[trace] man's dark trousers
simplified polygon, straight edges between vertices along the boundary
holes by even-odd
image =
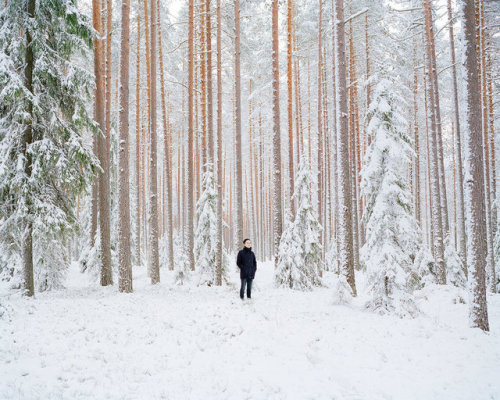
[[[247,298],[251,298],[251,288],[253,280],[254,279],[245,278],[243,279],[241,279],[241,285],[240,294],[240,298],[243,299],[244,298],[245,286],[246,284],[247,288]]]

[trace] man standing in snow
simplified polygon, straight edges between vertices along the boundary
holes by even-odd
[[[251,290],[252,282],[255,276],[255,273],[257,268],[257,264],[255,255],[251,249],[251,242],[248,238],[243,241],[244,246],[242,250],[240,250],[237,256],[237,265],[240,270],[241,286],[240,293],[240,297],[243,301],[244,298],[245,286],[247,286],[247,298],[251,298]]]

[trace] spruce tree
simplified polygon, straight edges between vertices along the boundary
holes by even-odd
[[[278,265],[275,272],[275,282],[277,286],[286,286],[294,289],[309,290],[316,286],[321,285],[320,272],[323,268],[321,237],[322,227],[319,223],[316,209],[312,203],[311,187],[313,183],[313,177],[308,165],[307,157],[302,154],[296,178],[294,194],[292,200],[296,200],[298,205],[296,216],[292,223],[289,213],[287,216],[286,227],[281,239],[278,256]]]
[[[373,90],[373,99],[368,111],[368,133],[373,139],[366,156],[366,162],[361,172],[362,179],[361,186],[362,193],[366,198],[366,206],[363,217],[366,227],[366,241],[360,252],[362,262],[366,268],[368,291],[371,297],[365,306],[380,313],[393,312],[400,315],[409,314],[414,316],[418,309],[412,299],[412,290],[420,285],[420,277],[418,273],[418,267],[415,263],[422,248],[421,232],[413,213],[411,191],[407,178],[407,173],[412,152],[411,139],[405,131],[406,123],[400,110],[405,101],[392,90],[394,83],[383,77]]]
[[[197,211],[198,221],[195,232],[195,240],[194,245],[197,275],[198,275],[198,284],[215,285],[216,279],[216,248],[217,226],[217,202],[217,192],[215,188],[211,164],[208,164],[204,173],[202,185],[204,189],[197,204]]]
[[[174,256],[175,284],[182,285],[189,280],[191,273],[189,262],[189,258],[183,246],[183,241],[181,240],[181,236],[178,231],[175,231],[173,236]],[[163,251],[160,256],[161,256],[161,265],[168,265],[168,239],[167,235],[164,235],[164,239],[162,240],[163,246]]]
[[[58,246],[53,246],[54,240],[59,244],[76,228],[75,205],[76,195],[86,189],[98,165],[84,136],[94,125],[91,117],[88,113],[89,98],[93,85],[93,76],[74,58],[77,51],[85,58],[92,44],[92,31],[87,20],[78,10],[75,0],[46,1],[24,0],[20,1],[9,1],[0,12],[0,237],[6,241],[11,236],[7,233],[20,228],[21,244],[16,251],[23,255],[23,289],[27,295],[34,295],[34,280],[33,265],[42,258],[51,258],[50,252],[55,251],[54,257],[58,257],[62,249]],[[44,278],[58,274],[46,273]],[[40,267],[54,263],[40,263]],[[47,281],[43,286],[52,286]]]

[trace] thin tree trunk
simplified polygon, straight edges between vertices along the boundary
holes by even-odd
[[[189,260],[190,269],[195,270],[194,255],[193,203],[193,186],[194,182],[193,169],[193,138],[194,134],[193,127],[193,72],[194,54],[193,50],[194,40],[194,36],[193,32],[194,28],[194,0],[189,0],[189,7],[188,48],[188,164],[187,168],[188,172],[187,192],[187,207],[188,229],[188,244],[187,248]]]
[[[272,0],[272,59],[273,79],[272,83],[273,89],[273,190],[273,224],[274,262],[275,268],[277,267],[279,251],[279,247],[282,231],[282,218],[281,195],[281,148],[280,125],[279,92],[279,49],[278,26],[278,0]]]
[[[292,82],[293,76],[292,53],[292,40],[293,18],[292,14],[293,6],[293,0],[288,0],[287,15],[287,82],[288,96],[287,100],[288,122],[289,160],[288,166],[289,172],[289,187],[290,209],[292,216],[295,214],[294,200],[292,200],[294,189],[294,167],[293,134],[293,101]]]
[[[336,78],[336,46],[335,29],[332,29],[332,73],[333,81],[332,79],[333,89],[333,139],[332,137],[333,144],[332,148],[333,154],[333,165],[334,171],[333,175],[334,179],[334,189],[335,193],[334,206],[334,236],[337,255],[339,254],[338,222],[339,220],[339,203],[338,166],[338,148],[337,144],[338,142],[337,119],[337,101]],[[334,11],[332,13],[332,26],[335,26]],[[339,259],[337,256],[337,274],[339,271]],[[334,10],[334,0],[332,0],[332,11]]]
[[[166,187],[167,191],[166,208],[164,206],[164,211],[167,217],[166,222],[168,232],[166,231],[168,243],[167,254],[169,271],[174,269],[173,242],[173,227],[172,204],[172,174],[171,163],[172,153],[170,144],[171,136],[170,128],[167,119],[167,106],[165,98],[165,84],[163,63],[162,40],[162,35],[160,11],[160,1],[157,0],[157,4],[158,14],[157,18],[158,28],[160,70],[162,114],[164,138],[164,152],[166,167],[164,171],[166,176]]]
[[[206,172],[207,152],[207,105],[206,101],[207,97],[206,88],[207,90],[206,73],[206,13],[205,8],[206,4],[206,0],[200,0],[200,10],[199,17],[200,21],[199,26],[200,42],[200,75],[201,93],[200,92],[201,119],[201,170]]]
[[[96,111],[97,123],[101,131],[98,137],[98,153],[99,159],[103,172],[99,177],[99,186],[98,190],[99,198],[99,217],[100,235],[102,259],[100,281],[102,286],[112,285],[112,278],[110,236],[110,192],[109,183],[110,179],[109,172],[109,153],[107,153],[105,133],[105,95],[104,91],[105,79],[103,68],[105,62],[104,45],[102,37],[103,30],[101,14],[102,10],[100,0],[95,0],[93,4],[94,8],[94,28],[98,33],[100,37],[95,39],[94,43],[95,51],[94,56],[95,60],[94,64],[96,80]]]
[[[158,203],[157,180],[157,136],[156,105],[156,13],[156,7],[155,0],[151,0],[151,8],[150,17],[151,24],[150,28],[151,37],[150,42],[151,60],[150,64],[151,66],[150,81],[151,87],[150,116],[151,120],[150,155],[150,177],[149,181],[150,207],[150,219],[149,238],[151,249],[151,283],[155,284],[160,282],[159,258],[158,241]]]
[[[424,3],[426,30],[427,45],[429,48],[428,52],[429,58],[429,68],[432,73],[430,74],[431,96],[431,104],[435,111],[435,120],[437,136],[437,152],[440,196],[440,201],[441,215],[443,234],[443,240],[449,232],[448,208],[445,176],[444,169],[444,159],[442,139],[442,130],[439,94],[438,77],[435,44],[432,11],[430,0],[425,0]]]
[[[145,127],[144,138],[142,165],[143,177],[142,195],[143,201],[143,225],[143,246],[147,268],[148,277],[151,277],[151,268],[149,246],[148,241],[149,221],[147,211],[151,205],[148,199],[149,175],[148,176],[149,162],[150,134],[151,130],[151,62],[150,58],[151,54],[150,47],[150,25],[148,9],[149,9],[148,2],[150,0],[144,0],[144,10],[145,42],[146,71],[147,97],[147,127]]]
[[[337,119],[338,152],[339,218],[339,249],[340,271],[346,278],[351,288],[353,296],[357,294],[355,282],[354,267],[352,213],[350,171],[348,147],[349,134],[348,127],[347,100],[346,69],[345,46],[344,17],[343,0],[335,0],[334,6],[335,24],[334,28],[336,40],[335,64],[336,68],[335,83],[336,81]]]
[[[140,232],[141,226],[140,216],[141,196],[140,173],[141,134],[140,125],[140,30],[141,32],[140,16],[137,16],[137,42],[136,65],[136,150],[136,172],[136,224],[135,228],[136,232],[135,255],[135,261],[137,265],[141,265],[141,236]]]
[[[371,74],[370,65],[370,49],[369,45],[368,24],[368,13],[365,13],[365,51],[366,57],[365,55],[366,67],[366,81],[370,80],[370,72]],[[367,81],[366,88],[366,107],[368,108],[371,102],[371,85]],[[368,145],[371,143],[371,137],[367,137]]]
[[[236,129],[235,134],[236,156],[236,183],[237,223],[236,232],[238,241],[243,239],[243,194],[242,158],[241,115],[241,91],[240,54],[240,0],[234,0],[235,26],[235,56],[234,60],[235,64],[235,119]]]
[[[353,220],[352,224],[353,236],[354,269],[359,271],[360,267],[359,259],[360,237],[359,233],[360,229],[359,224],[360,219],[358,214],[359,210],[358,202],[359,192],[359,185],[358,172],[360,168],[359,151],[359,126],[357,112],[357,81],[353,38],[352,19],[349,23],[349,98],[350,114],[350,129],[349,133],[350,141],[351,163],[352,181],[352,212]]]
[[[485,274],[486,262],[486,233],[484,221],[486,217],[485,205],[482,138],[481,104],[479,82],[477,67],[478,63],[476,48],[474,8],[473,0],[465,0],[463,4],[464,26],[465,64],[465,75],[467,111],[465,118],[466,122],[464,144],[465,153],[464,158],[464,192],[467,221],[466,225],[467,235],[467,252],[469,291],[469,319],[471,327],[477,327],[485,331],[489,331],[486,294]]]
[[[426,214],[426,228],[427,236],[429,239],[427,242],[431,249],[433,257],[435,248],[434,249],[433,230],[431,225],[429,229],[429,219],[432,219],[432,213],[428,211],[432,209],[432,200],[431,191],[430,187],[431,183],[430,173],[431,169],[430,151],[429,140],[429,116],[428,95],[429,91],[428,86],[428,79],[427,79],[425,62],[424,60],[423,85],[424,103],[426,136],[427,170],[425,175],[426,177],[426,208],[425,206]],[[424,40],[424,35],[423,38],[423,47],[425,47]],[[427,208],[427,198],[429,203]]]
[[[217,253],[216,260],[217,264],[216,273],[216,285],[218,286],[222,285],[223,248],[222,247],[223,243],[222,230],[222,221],[223,181],[222,148],[222,77],[221,24],[221,0],[217,0],[217,33],[216,31],[217,39],[217,116],[217,194],[217,229],[216,248]]]
[[[129,0],[122,0],[121,38],[120,82],[120,115],[119,150],[118,154],[119,158],[118,205],[119,214],[118,223],[118,254],[119,276],[119,292],[132,292],[132,271],[131,260],[130,237],[129,164],[129,61],[130,15],[130,4]]]
[[[212,172],[213,170],[214,151],[213,122],[213,101],[212,56],[212,44],[211,21],[211,17],[210,0],[206,0],[206,38],[207,60],[207,120],[208,128],[207,126],[208,142],[208,157],[207,161],[212,165]]]
[[[454,102],[455,140],[454,145],[456,153],[458,185],[457,208],[457,224],[458,246],[458,252],[461,259],[463,261],[465,276],[467,276],[467,271],[465,225],[464,202],[464,196],[463,189],[464,185],[462,159],[462,145],[459,106],[457,83],[456,61],[454,40],[453,19],[451,4],[451,0],[448,0],[447,3],[449,30],[450,48],[451,53],[452,71],[453,97]]]
[[[106,52],[105,75],[105,103],[106,101],[105,110],[105,126],[106,148],[106,152],[108,159],[108,164],[110,161],[110,149],[111,127],[111,58],[112,36],[112,0],[107,0],[106,18]],[[111,165],[108,166],[111,171]]]
[[[455,247],[456,249],[458,244],[457,241],[457,184],[457,175],[456,160],[456,156],[455,145],[452,150],[452,154],[453,176],[453,207],[454,211],[453,216],[453,235]],[[452,142],[455,143],[455,127],[453,121],[451,126],[452,134]]]
[[[479,81],[481,89],[482,109],[483,146],[484,156],[485,194],[486,222],[487,238],[487,263],[489,271],[489,288],[492,293],[496,292],[496,276],[494,257],[493,240],[494,236],[493,213],[494,208],[493,203],[491,183],[494,180],[490,177],[495,173],[491,168],[490,158],[491,159],[489,132],[489,118],[488,95],[488,77],[486,57],[487,50],[486,47],[486,39],[487,30],[484,13],[484,4],[483,0],[476,0],[476,24],[478,55],[479,62],[478,66],[479,70]]]
[[[23,294],[27,296],[34,296],[33,250],[33,224],[31,208],[31,200],[28,199],[26,213],[23,222],[22,251],[23,257]],[[24,74],[26,89],[33,94],[33,79],[34,57],[32,42],[32,34],[30,29],[26,29],[26,52]],[[28,148],[34,140],[33,135],[32,122],[27,122],[21,141],[21,151],[25,159],[24,171],[28,179],[31,177],[32,169],[32,158],[31,154],[28,150]],[[35,0],[30,0],[27,4],[27,13],[30,18],[34,18],[36,2]],[[33,103],[29,101],[27,113],[31,116],[33,113]],[[94,17],[96,11],[94,9]]]
[[[322,87],[323,87],[322,80],[322,11],[322,0],[319,0],[318,31],[318,64],[317,87],[317,110],[318,114],[317,116],[318,134],[317,139],[318,153],[317,164],[317,195],[319,224],[324,225],[323,206],[323,190],[324,192],[323,183],[323,126],[322,122],[323,114],[322,110],[323,106]],[[322,243],[323,235],[322,233],[320,241],[321,240]]]
[[[414,175],[415,177],[414,199],[415,209],[415,217],[420,226],[421,224],[421,218],[420,195],[420,153],[419,136],[418,113],[418,103],[417,99],[418,93],[418,75],[416,69],[414,65],[414,78],[413,103],[414,107],[413,112],[413,129],[415,148],[415,161],[414,159],[415,167]],[[414,63],[415,61],[415,53],[414,55]]]
[[[426,48],[429,79],[428,80],[430,88],[429,104],[431,119],[431,133],[429,137],[430,173],[430,191],[432,199],[431,222],[431,228],[433,231],[433,244],[434,250],[433,254],[436,262],[437,283],[442,284],[446,284],[446,275],[444,257],[444,246],[443,217],[440,186],[441,184],[439,170],[439,155],[437,118],[436,111],[436,92],[434,76],[437,72],[434,68],[432,61],[433,57],[431,44],[433,40],[432,19],[430,5],[430,0],[424,0]]]

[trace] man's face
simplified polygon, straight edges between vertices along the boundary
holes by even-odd
[[[251,241],[249,240],[247,240],[244,245],[245,247],[250,248],[251,246]]]

